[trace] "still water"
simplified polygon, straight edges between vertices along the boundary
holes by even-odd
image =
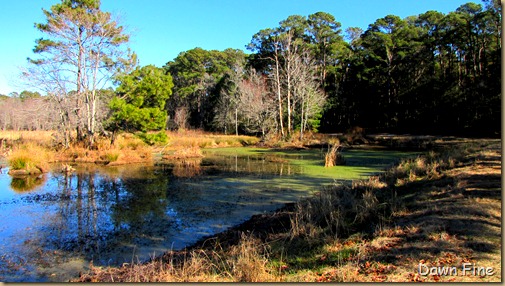
[[[60,171],[62,165],[55,165],[53,171],[37,177],[13,178],[7,174],[8,168],[0,169],[0,282],[67,281],[88,268],[91,261],[95,265],[119,265],[126,263],[145,261],[170,249],[177,250],[196,242],[203,237],[214,234],[245,221],[255,214],[272,211],[289,202],[293,202],[318,190],[321,186],[365,177],[382,169],[409,154],[389,151],[359,151],[353,150],[343,153],[347,161],[347,166],[324,168],[324,150],[277,152],[259,149],[237,148],[207,151],[204,158],[181,160],[170,162],[159,161],[150,165],[129,165],[113,167],[100,167],[93,164],[75,165],[76,171],[68,174]]]

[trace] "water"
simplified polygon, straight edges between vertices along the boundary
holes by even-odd
[[[207,151],[205,158],[182,160],[174,162],[159,162],[153,165],[132,165],[113,167],[101,167],[93,165],[75,165],[76,172],[67,174],[59,171],[59,165],[55,165],[52,172],[37,177],[13,178],[7,174],[7,169],[2,169],[0,179],[0,281],[13,282],[27,282],[66,281],[87,269],[91,260],[94,265],[119,265],[126,263],[145,261],[170,249],[177,250],[196,242],[200,238],[217,233],[246,220],[255,214],[272,211],[289,202],[293,202],[318,190],[321,185],[363,177],[378,171],[406,154],[382,151],[354,151],[346,153],[347,166],[324,168],[324,154],[321,150],[282,152],[243,148]]]

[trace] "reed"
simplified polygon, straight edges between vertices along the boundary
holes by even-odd
[[[333,144],[331,148],[329,146],[331,145],[328,145],[328,150],[325,156],[325,167],[331,167],[339,165],[345,165],[345,159],[341,153],[342,146],[338,144]]]

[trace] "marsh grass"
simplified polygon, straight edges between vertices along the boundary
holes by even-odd
[[[331,167],[339,165],[345,165],[345,160],[341,152],[341,150],[342,146],[338,143],[334,143],[331,147],[331,149],[328,145],[328,150],[325,156],[325,167]]]
[[[118,268],[114,267],[100,267],[90,266],[90,273],[81,275],[78,281],[85,282],[249,282],[276,281],[276,277],[271,274],[267,266],[268,260],[265,244],[253,236],[242,233],[238,244],[224,250],[218,242],[212,250],[170,251],[161,258],[152,260],[146,264],[130,263]]]
[[[259,138],[247,136],[218,135],[201,131],[189,130],[178,132],[168,132],[164,133],[168,139],[169,143],[153,143],[149,145],[136,135],[127,133],[118,134],[112,145],[110,138],[100,137],[96,138],[94,148],[88,148],[82,144],[76,143],[71,144],[67,149],[57,144],[58,133],[49,131],[0,131],[1,154],[9,155],[11,168],[15,170],[25,169],[29,173],[39,172],[39,169],[46,169],[48,163],[53,161],[64,162],[93,163],[111,165],[117,165],[133,163],[144,163],[153,161],[153,153],[159,153],[163,157],[171,159],[203,158],[202,148],[230,147],[247,146],[259,143]]]
[[[169,149],[179,149],[199,147],[200,148],[207,148],[238,147],[255,145],[259,142],[259,138],[251,136],[220,135],[196,130],[183,130],[175,132],[167,131],[169,139]]]
[[[29,142],[30,143],[19,144],[13,147],[12,151],[8,157],[8,162],[12,171],[24,171],[28,174],[35,174],[40,173],[47,172],[49,166],[49,162],[53,162],[53,154],[45,148],[37,143]]]

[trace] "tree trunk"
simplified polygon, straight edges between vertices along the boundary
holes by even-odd
[[[276,66],[275,73],[276,81],[277,93],[278,105],[279,121],[279,125],[281,133],[282,138],[286,137],[285,136],[283,122],[282,101],[281,89],[280,74],[280,67],[279,65],[278,50],[276,46],[275,53],[275,62]]]
[[[235,108],[235,135],[238,136],[238,108]]]

